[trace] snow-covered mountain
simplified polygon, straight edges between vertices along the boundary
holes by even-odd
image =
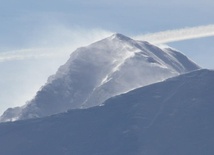
[[[114,34],[114,35],[85,47],[79,48],[71,54],[70,58],[64,65],[60,67],[56,74],[50,77],[47,83],[37,93],[34,99],[33,99],[24,106],[16,109],[8,109],[1,117],[1,121],[9,121],[14,120],[48,116],[54,114],[67,111],[69,109],[86,108],[102,104],[107,99],[113,96],[150,84],[187,72],[199,69],[199,67],[185,56],[178,52],[169,48],[159,48],[147,42],[137,41],[120,34]]]
[[[103,106],[98,106],[86,109],[74,109],[64,113],[44,118],[5,123],[0,123],[0,154],[5,155],[23,154],[38,155],[87,155],[173,155],[214,155],[214,149],[213,145],[214,141],[214,125],[213,121],[214,115],[214,79],[214,71],[206,70],[199,70],[197,71],[175,77],[162,82],[139,88],[125,94],[114,97],[106,101]]]

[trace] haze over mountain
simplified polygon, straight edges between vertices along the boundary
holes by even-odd
[[[182,54],[170,48],[160,48],[144,41],[137,41],[120,34],[114,34],[113,36],[109,37],[85,47],[79,48],[71,54],[70,58],[64,65],[60,67],[56,74],[50,77],[45,85],[39,90],[34,98],[22,107],[11,108],[4,112],[0,120],[3,121],[11,121],[30,118],[43,117],[59,113],[64,112],[70,109],[87,108],[100,105],[107,99],[125,92],[169,78],[181,74],[201,68]]]
[[[214,150],[213,146],[214,140],[214,125],[213,121],[214,115],[214,103],[213,105],[214,98],[213,94],[214,90],[214,71],[206,70],[200,70],[182,75],[154,84],[133,90],[127,93],[112,98],[106,101],[103,106],[98,106],[86,109],[74,109],[64,113],[44,118],[5,123],[0,123],[0,154],[5,155],[23,154],[38,155],[45,155],[49,154],[54,155],[71,155],[69,154],[79,155],[149,155],[214,155]]]

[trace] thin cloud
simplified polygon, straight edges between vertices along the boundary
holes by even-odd
[[[132,38],[134,38],[139,40],[143,40],[148,41],[155,44],[160,44],[164,43],[175,42],[185,40],[200,38],[205,37],[214,36],[214,25],[205,25],[207,26],[202,26],[187,28],[172,30],[165,31],[154,33],[142,35],[136,36]]]
[[[24,49],[20,50],[15,50],[3,52],[0,52],[0,62],[10,61],[17,60],[32,59],[32,58],[35,59],[43,57],[51,57],[56,55],[57,54],[53,54],[46,52],[49,50],[45,49]]]

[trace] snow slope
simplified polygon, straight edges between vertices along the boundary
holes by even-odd
[[[161,49],[144,41],[137,41],[120,34],[114,34],[114,35],[85,47],[80,48],[72,53],[70,58],[64,65],[60,67],[56,74],[50,77],[46,85],[45,84],[32,100],[27,104],[19,109],[19,113],[15,112],[11,109],[7,110],[1,117],[1,121],[11,121],[19,119],[24,119],[47,116],[58,113],[67,111],[68,109],[85,108],[99,105],[109,98],[116,95],[153,83],[157,82],[176,75],[198,69],[200,68],[185,56],[182,54],[169,48]]]
[[[34,119],[5,123],[0,123],[0,154],[5,155],[23,154],[38,155],[87,155],[173,155],[214,155],[214,149],[213,145],[214,141],[214,125],[213,121],[214,115],[214,94],[214,71],[206,70],[199,70],[158,83],[140,88],[119,96],[114,97],[106,101],[103,106],[98,106],[86,109],[76,109],[60,114],[38,119]]]

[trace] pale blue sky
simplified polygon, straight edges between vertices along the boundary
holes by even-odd
[[[214,4],[214,0],[200,0],[196,1],[190,0],[161,0],[157,1],[145,0],[128,0],[124,1],[120,0],[92,0],[88,1],[72,0],[0,0],[0,53],[11,53],[11,49],[15,55],[14,50],[31,49],[38,49],[32,51],[41,54],[40,48],[55,49],[48,52],[62,54],[62,56],[22,59],[20,60],[0,61],[0,113],[8,107],[19,105],[23,105],[26,100],[31,98],[35,92],[46,80],[49,74],[53,74],[59,65],[64,63],[67,58],[69,53],[79,46],[86,45],[98,39],[108,35],[108,32],[118,32],[130,36],[173,29],[198,26],[203,25],[214,24],[214,11],[213,13]],[[214,36],[208,38],[191,40],[173,43],[169,44],[182,52],[191,58],[197,63],[203,67],[208,68],[214,68],[214,46],[213,48]]]
[[[214,15],[213,11],[214,3],[212,0],[200,0],[196,1],[190,0],[182,0],[178,1],[172,0],[161,0],[157,1],[145,0],[129,0],[125,1],[119,0],[105,0],[101,1],[95,0],[91,0],[86,2],[78,0],[18,0],[1,0],[0,11],[0,18],[1,22],[0,27],[0,45],[3,47],[8,48],[8,46],[25,46],[32,37],[36,37],[42,30],[51,27],[51,25],[59,24],[63,24],[69,27],[78,27],[90,29],[93,28],[100,28],[115,32],[118,32],[130,35],[141,33],[153,32],[172,29],[202,25],[213,24]]]

